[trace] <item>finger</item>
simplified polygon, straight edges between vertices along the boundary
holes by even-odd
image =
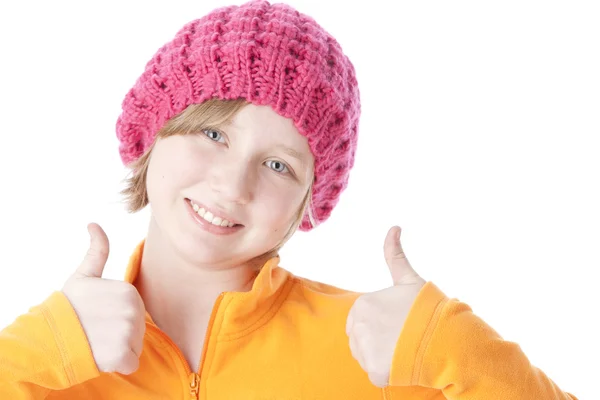
[[[351,332],[353,325],[354,318],[353,315],[354,307],[352,307],[348,315],[346,323],[346,333],[348,336],[352,333]]]
[[[80,274],[87,277],[101,277],[109,254],[109,242],[106,234],[102,228],[96,223],[90,223],[87,227],[90,237],[90,245],[88,251],[79,267],[77,268],[76,273]]]
[[[144,302],[141,296],[137,290],[137,288],[136,287],[136,291],[138,294],[137,299],[138,297],[138,305],[140,312],[143,317],[144,322],[145,321],[145,317],[146,311]]]
[[[146,312],[144,303],[142,298],[136,288],[137,309],[138,312],[137,317],[137,323],[135,335],[133,335],[134,340],[130,344],[132,349],[137,356],[140,357],[143,349],[144,337],[146,329]]]
[[[366,366],[365,366],[363,357],[357,342],[356,337],[355,335],[351,335],[349,339],[349,343],[352,355],[357,361],[363,370],[365,370]]]
[[[138,331],[138,334],[136,338],[131,345],[131,350],[135,356],[139,359],[141,356],[143,349],[144,339],[143,341],[144,335],[144,333],[145,329],[141,331]]]
[[[419,275],[414,270],[408,260],[402,248],[400,240],[401,228],[398,226],[393,226],[388,232],[384,242],[384,256],[392,277],[394,285],[410,283]]]
[[[383,388],[387,386],[388,386],[388,381],[386,377],[376,373],[370,372],[368,373],[369,379],[376,387]]]
[[[136,371],[139,367],[139,357],[131,350],[123,359],[121,364],[116,372],[127,375],[132,373]]]
[[[136,331],[130,343],[131,349],[138,358],[141,356],[143,349],[145,332],[146,330],[145,318],[141,319],[136,328]]]

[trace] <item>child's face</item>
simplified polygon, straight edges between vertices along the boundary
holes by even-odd
[[[222,126],[217,130],[200,131],[195,134],[171,136],[157,141],[154,147],[147,173],[147,191],[154,221],[162,236],[188,260],[218,267],[225,267],[243,263],[272,249],[286,234],[297,213],[312,180],[314,160],[306,138],[299,133],[290,119],[282,117],[269,107],[249,104],[238,112],[230,124]],[[186,198],[195,200],[211,208],[222,210],[244,226],[233,234],[217,235],[204,230],[189,214]],[[285,147],[296,151],[303,161],[287,153]]]

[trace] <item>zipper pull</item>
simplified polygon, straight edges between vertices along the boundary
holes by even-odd
[[[198,374],[193,372],[189,375],[190,381],[190,396],[191,400],[198,400],[199,390],[199,382],[200,378]]]

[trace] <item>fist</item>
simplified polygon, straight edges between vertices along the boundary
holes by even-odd
[[[407,259],[401,247],[400,238],[401,229],[393,226],[388,232],[384,244],[384,255],[393,279],[393,286],[376,292],[364,294],[357,298],[350,310],[347,320],[346,331],[349,338],[350,349],[353,356],[368,375],[370,380],[375,386],[384,387],[388,385],[393,356],[399,337],[409,312],[421,288],[425,285],[426,281],[415,272]]]
[[[77,315],[88,339],[97,367],[102,372],[118,372],[126,375],[135,372],[139,367],[139,360],[142,350],[145,331],[145,308],[140,295],[133,285],[123,281],[101,278],[109,253],[109,243],[106,234],[99,225],[92,223],[87,226],[91,238],[89,250],[80,265],[63,286],[62,291],[69,300]]]

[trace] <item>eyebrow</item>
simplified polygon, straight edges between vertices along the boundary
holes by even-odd
[[[276,146],[287,154],[297,159],[304,164],[306,164],[306,162],[305,158],[302,153],[299,152],[291,148],[287,147],[283,145]]]

